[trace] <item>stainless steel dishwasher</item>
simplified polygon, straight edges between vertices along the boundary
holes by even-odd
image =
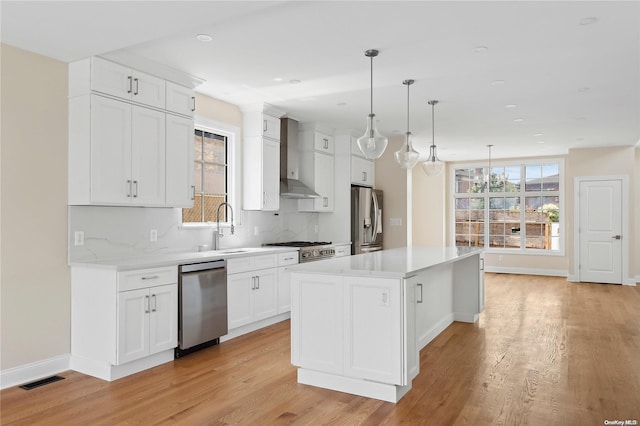
[[[217,260],[207,262],[179,265],[178,296],[178,325],[179,331],[178,338],[179,344],[175,351],[175,359],[200,349],[219,343],[219,337],[228,333],[227,306],[227,279],[226,260]]]

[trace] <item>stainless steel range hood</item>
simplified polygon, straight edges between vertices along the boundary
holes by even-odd
[[[289,118],[281,118],[280,149],[280,196],[286,198],[295,198],[299,199],[312,198],[320,198],[320,195],[299,180],[299,160],[298,137],[298,122]]]

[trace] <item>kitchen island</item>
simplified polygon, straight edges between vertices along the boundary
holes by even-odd
[[[405,247],[298,265],[290,267],[292,299],[291,324],[291,350],[292,364],[298,367],[298,382],[320,387],[393,402],[399,401],[411,388],[411,381],[419,374],[419,351],[454,321],[475,323],[484,307],[483,253],[481,249],[452,247]]]

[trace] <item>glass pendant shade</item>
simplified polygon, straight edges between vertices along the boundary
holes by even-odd
[[[444,164],[437,156],[436,149],[436,145],[431,145],[429,158],[424,162],[421,165],[425,173],[429,176],[437,176],[441,174],[444,169]]]
[[[376,128],[374,120],[375,114],[370,114],[367,121],[367,128],[363,136],[357,139],[357,143],[360,150],[367,159],[372,160],[380,159],[386,148],[388,143],[388,139],[379,133]]]
[[[412,147],[411,133],[407,132],[406,138],[404,143],[400,150],[395,152],[395,158],[400,167],[404,169],[412,169],[417,163],[421,155]]]

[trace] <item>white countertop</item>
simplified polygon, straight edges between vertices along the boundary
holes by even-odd
[[[420,271],[436,265],[453,262],[466,257],[479,254],[484,250],[472,247],[448,247],[412,246],[336,258],[315,262],[310,262],[287,267],[292,272],[316,273],[326,275],[340,275],[363,276],[397,278],[406,278]]]
[[[126,258],[97,260],[90,260],[79,262],[71,262],[70,267],[83,267],[113,269],[119,271],[142,269],[150,268],[203,262],[222,259],[226,259],[275,253],[297,251],[298,249],[290,247],[257,247],[255,248],[231,248],[219,250],[213,250],[198,252],[191,252],[175,253]]]

